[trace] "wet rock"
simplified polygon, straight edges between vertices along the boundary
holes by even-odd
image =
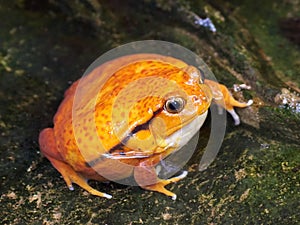
[[[251,1],[228,2],[222,1],[162,1],[156,0],[132,1],[107,1],[87,0],[70,2],[53,0],[41,2],[28,0],[24,1],[2,1],[0,9],[1,44],[0,53],[0,198],[0,220],[4,224],[33,224],[38,221],[45,224],[229,224],[299,224],[299,175],[300,117],[289,108],[279,106],[284,102],[293,102],[299,88],[299,47],[282,37],[278,23],[283,17],[295,18],[300,6],[296,1],[264,1],[258,4]],[[237,128],[228,117],[226,134],[217,158],[206,170],[199,172],[198,167],[205,148],[210,131],[210,125],[208,121],[201,131],[197,150],[185,168],[189,173],[185,179],[168,187],[178,195],[175,202],[160,194],[146,191],[136,187],[129,187],[114,183],[91,182],[92,187],[115,196],[110,200],[93,197],[75,185],[74,191],[69,191],[59,174],[46,159],[41,157],[37,140],[39,132],[42,128],[51,126],[53,116],[63,96],[64,91],[70,84],[81,76],[89,64],[100,55],[113,47],[135,40],[160,39],[178,43],[199,54],[210,67],[219,81],[229,86],[245,83],[252,88],[236,95],[241,100],[254,99],[254,105],[246,109],[237,110],[242,122]],[[215,33],[191,23],[188,17],[180,14],[181,7],[204,18],[209,17],[217,29]],[[297,23],[292,20],[283,22],[282,29],[293,40],[297,40]],[[280,90],[290,87],[289,92]]]

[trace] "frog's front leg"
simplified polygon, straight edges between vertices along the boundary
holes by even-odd
[[[74,190],[72,183],[75,183],[90,193],[94,195],[102,197],[111,198],[112,196],[108,194],[100,192],[93,188],[87,183],[87,179],[74,170],[71,166],[67,164],[61,156],[57,149],[53,130],[52,128],[46,128],[40,133],[39,140],[40,148],[42,153],[61,174],[67,185],[70,190]]]
[[[227,112],[229,112],[234,120],[235,125],[239,125],[240,123],[240,119],[237,113],[235,112],[234,107],[238,107],[243,108],[249,106],[253,104],[253,100],[249,100],[247,103],[242,103],[236,100],[231,96],[230,97],[229,102],[226,102],[225,100],[226,108]]]
[[[181,175],[164,180],[157,177],[156,171],[154,167],[152,166],[139,166],[141,167],[136,167],[134,170],[134,176],[137,183],[144,189],[159,192],[171,197],[174,200],[176,200],[177,196],[176,194],[166,189],[165,186],[171,183],[177,182],[178,181],[182,179],[187,176],[187,171],[184,171]]]
[[[249,100],[247,103],[243,102],[240,102],[235,99],[225,85],[220,84],[211,80],[205,80],[205,82],[211,89],[213,95],[213,99],[214,99],[216,103],[222,106],[226,109],[227,112],[229,112],[234,120],[235,125],[239,125],[240,123],[240,119],[237,113],[235,112],[234,107],[238,107],[242,108],[247,107],[253,104],[253,100]],[[251,87],[244,85],[240,85],[241,90],[242,89],[248,89]]]

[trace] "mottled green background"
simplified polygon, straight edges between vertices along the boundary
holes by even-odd
[[[275,97],[284,87],[299,97],[300,70],[299,29],[300,0],[268,1],[207,1],[177,0],[173,1],[151,0],[136,1],[56,0],[22,0],[10,1],[0,0],[0,184],[0,224],[203,224],[300,224],[300,115],[290,108],[281,104]],[[52,126],[52,119],[63,96],[64,90],[74,81],[80,77],[92,61],[111,48],[134,40],[157,39],[177,43],[197,53],[210,67],[219,81],[230,87],[235,83],[246,83],[252,86],[252,90],[237,94],[237,99],[254,99],[254,106],[239,111],[243,124],[235,128],[229,115],[226,136],[217,159],[205,172],[198,172],[198,166],[209,131],[209,122],[202,129],[197,152],[185,168],[189,171],[188,177],[176,184],[168,185],[170,189],[178,195],[176,202],[158,193],[149,192],[136,187],[129,187],[114,183],[91,182],[92,186],[114,196],[111,200],[94,197],[77,186],[73,192],[68,190],[60,175],[40,153],[37,139],[40,129]],[[200,17],[210,17],[217,29],[216,33],[194,25],[190,12],[197,13]]]

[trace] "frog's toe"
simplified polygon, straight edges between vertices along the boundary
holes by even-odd
[[[180,180],[186,177],[188,173],[187,171],[183,171],[180,175],[164,180],[160,180],[160,183],[164,184],[164,186],[169,184],[172,183],[178,182]]]
[[[227,110],[227,112],[229,112],[232,117],[234,121],[234,123],[236,126],[240,124],[240,118],[237,113],[236,113],[234,109],[230,109],[232,110]]]
[[[187,171],[183,171],[180,175],[172,178],[170,179],[177,179],[177,180],[173,182],[175,182],[182,179],[186,177],[188,173]]]
[[[73,191],[74,189],[72,183],[76,184],[90,193],[96,196],[108,198],[108,199],[112,198],[112,196],[108,194],[100,192],[93,188],[89,185],[87,179],[75,171],[74,171],[72,167],[65,163],[59,160],[55,159],[50,156],[46,154],[46,156],[51,162],[54,167],[60,172],[66,183],[69,189],[69,190]]]
[[[247,102],[247,106],[249,106],[253,104],[253,100],[252,99]]]
[[[142,187],[145,189],[159,192],[168,196],[172,198],[172,200],[176,200],[177,196],[176,194],[166,189],[165,186],[171,183],[177,182],[187,176],[188,172],[187,171],[183,171],[179,176],[173,177],[169,179],[165,180],[160,180],[155,184],[144,186]]]
[[[234,84],[233,87],[234,91],[236,92],[240,91],[244,89],[246,90],[250,90],[251,88],[251,86],[244,84]]]
[[[113,196],[102,192],[97,191],[97,190],[90,187],[92,189],[87,189],[89,190],[86,189],[89,193],[96,196],[103,197],[108,198],[106,199],[111,199],[112,197]]]
[[[175,200],[177,199],[177,195],[175,193],[172,197],[172,200],[176,201]]]
[[[103,197],[108,198],[106,199],[111,199],[112,197],[111,195],[101,192],[93,188],[88,184],[88,180],[83,177],[75,172],[76,171],[68,171],[68,176],[71,181],[87,191],[91,194],[96,196]],[[74,189],[72,185],[68,185],[70,190]]]
[[[102,194],[105,194],[102,196],[109,199],[113,198],[111,197],[113,196],[105,193]]]
[[[170,197],[174,200],[176,200],[177,197],[176,194],[170,191],[165,188],[165,185],[169,184],[168,180],[161,180],[157,183],[152,185],[143,186],[142,188],[147,189],[145,190],[155,191],[163,194]]]
[[[69,185],[68,186],[69,190],[73,191],[74,189],[73,185],[71,184]]]

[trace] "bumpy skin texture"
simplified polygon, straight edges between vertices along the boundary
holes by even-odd
[[[175,199],[177,195],[165,189],[165,185],[182,179],[186,174],[166,180],[162,180],[157,177],[154,167],[157,163],[178,148],[177,143],[168,143],[168,138],[197,117],[204,114],[210,105],[212,98],[211,92],[208,85],[201,83],[200,73],[194,68],[177,59],[153,54],[140,54],[122,57],[106,63],[95,69],[87,76],[77,81],[65,92],[65,96],[54,118],[54,127],[42,130],[39,139],[40,147],[42,152],[62,175],[71,190],[73,182],[95,195],[110,198],[110,195],[97,191],[88,185],[87,180],[92,179],[101,181],[122,179],[132,175],[140,186],[146,189],[161,192]],[[177,112],[170,113],[166,107],[166,101],[179,97],[184,103],[184,107]]]

